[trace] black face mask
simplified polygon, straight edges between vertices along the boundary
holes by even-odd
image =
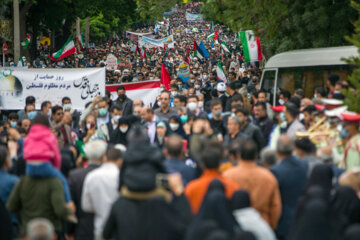
[[[120,100],[121,98],[123,101],[126,97],[126,95],[124,94],[120,94],[118,96]]]

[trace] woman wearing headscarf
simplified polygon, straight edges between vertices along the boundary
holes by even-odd
[[[170,129],[171,129],[173,133],[177,134],[183,138],[186,139],[187,136],[183,128],[183,125],[181,121],[179,116],[175,115],[174,115],[169,118],[169,123]]]
[[[215,221],[218,226],[218,229],[225,231],[231,239],[234,235],[234,229],[239,228],[239,226],[236,221],[232,214],[231,203],[226,199],[224,191],[224,186],[220,180],[216,179],[210,183],[207,192],[201,207],[191,226],[190,226],[185,239],[188,240],[196,240],[195,236],[198,228],[202,222],[206,221],[211,220]]]
[[[250,198],[248,192],[243,190],[239,190],[233,194],[232,200],[232,204],[233,214],[237,222],[241,226],[242,230],[251,232],[258,240],[264,239],[269,240],[276,240],[276,237],[273,231],[266,221],[265,222],[257,210],[251,207]]]
[[[111,133],[109,142],[113,144],[122,144],[126,146],[127,144],[127,135],[131,126],[130,123],[129,119],[127,117],[123,117],[118,120],[118,125],[116,129]]]
[[[347,225],[350,225],[356,223],[360,223],[360,201],[355,192],[352,188],[343,186],[340,186],[335,189],[335,193],[332,197],[331,202],[332,209],[347,219]]]

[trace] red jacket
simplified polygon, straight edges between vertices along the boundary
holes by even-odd
[[[31,126],[30,130],[24,141],[24,152],[23,157],[27,162],[36,161],[51,162],[54,167],[60,170],[61,164],[61,156],[59,151],[57,139],[56,138],[48,127],[38,124]]]

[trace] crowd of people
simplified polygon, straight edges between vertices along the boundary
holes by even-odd
[[[106,73],[106,83],[122,83],[161,79],[161,64],[164,63],[171,77],[170,90],[162,89],[154,104],[147,107],[141,99],[130,99],[122,85],[117,88],[117,99],[111,100],[109,91],[105,96],[97,96],[80,111],[73,109],[71,96],[64,96],[61,105],[54,105],[49,101],[41,102],[41,109],[36,109],[35,96],[26,96],[24,109],[19,111],[2,111],[0,154],[0,239],[14,239],[26,236],[30,239],[96,239],[210,240],[251,239],[261,240],[336,239],[354,240],[360,237],[360,115],[346,112],[341,89],[352,87],[335,74],[330,74],[326,88],[317,88],[312,99],[305,96],[301,88],[292,93],[281,88],[274,106],[270,103],[269,94],[260,88],[259,76],[262,74],[258,64],[243,63],[242,50],[231,34],[225,33],[224,27],[216,26],[224,40],[232,48],[232,54],[220,54],[218,46],[213,50],[206,36],[215,29],[206,29],[206,23],[186,22],[184,9],[180,7],[178,13],[169,16],[169,23],[158,31],[157,38],[173,33],[176,42],[175,49],[151,48],[145,57],[132,50],[135,43],[126,39],[114,40],[96,49],[87,51],[83,59],[69,58],[53,63],[46,59],[36,59],[27,67],[105,67],[107,53],[112,52],[124,63],[121,68]],[[207,60],[191,56],[194,41],[203,42],[211,54]],[[191,73],[186,83],[177,74],[181,61],[188,61]],[[219,81],[215,70],[219,60],[228,78],[227,82]],[[150,28],[139,30],[143,32],[155,30]]]

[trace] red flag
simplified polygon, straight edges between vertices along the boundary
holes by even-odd
[[[195,41],[194,40],[193,48],[194,52],[197,48],[197,45]]]
[[[166,69],[164,64],[162,64],[161,71],[161,84],[163,84],[166,90],[170,90],[170,86],[171,78],[169,74]]]

